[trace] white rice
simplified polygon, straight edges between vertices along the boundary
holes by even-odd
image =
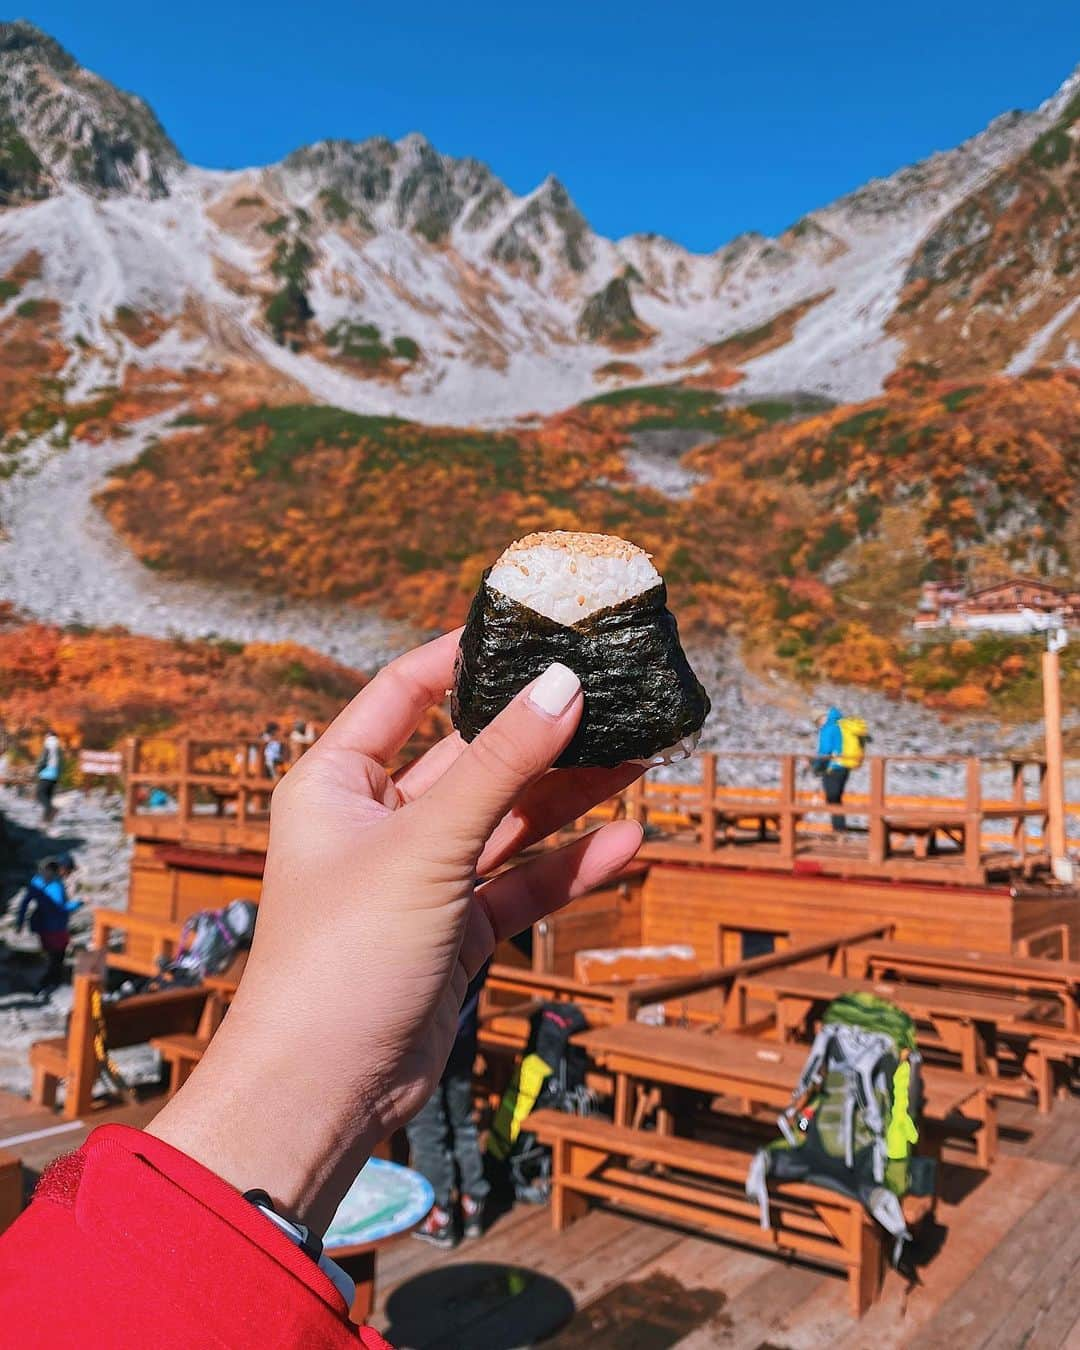
[[[529,536],[509,547],[499,558],[488,577],[488,586],[559,624],[573,626],[596,612],[621,603],[658,585],[661,579],[648,554],[636,546],[613,536],[558,531]]]
[[[657,752],[643,760],[635,761],[650,767],[673,764],[689,759],[694,755],[701,737],[701,728],[682,738],[673,745]]]

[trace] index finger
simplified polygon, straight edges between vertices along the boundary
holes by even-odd
[[[441,703],[453,679],[454,664],[461,632],[459,628],[402,655],[381,670],[375,677],[347,706],[329,726],[316,745],[363,754],[383,764],[391,759],[408,740],[424,713],[436,703]]]

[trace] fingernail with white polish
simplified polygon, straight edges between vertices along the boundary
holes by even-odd
[[[580,689],[580,680],[574,672],[563,664],[556,662],[549,666],[538,679],[529,693],[527,701],[540,711],[552,717],[560,716],[568,707]]]

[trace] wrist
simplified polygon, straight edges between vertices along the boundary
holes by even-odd
[[[302,1049],[290,1050],[288,1041],[261,1030],[256,1044],[238,1025],[229,1026],[236,1013],[229,1015],[194,1074],[146,1129],[200,1163],[240,1191],[265,1189],[280,1214],[323,1234],[341,1199],[382,1136],[376,1119],[342,1097],[340,1083],[327,1083]]]

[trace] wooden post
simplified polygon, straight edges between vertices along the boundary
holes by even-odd
[[[363,1325],[368,1321],[374,1308],[375,1298],[376,1264],[376,1251],[372,1249],[348,1259],[346,1263],[354,1282],[355,1292],[354,1299],[350,1309],[350,1320],[357,1325]]]
[[[1046,650],[1042,656],[1046,759],[1046,799],[1048,818],[1048,841],[1052,868],[1056,877],[1062,880],[1068,880],[1069,863],[1067,851],[1064,802],[1064,765],[1061,719],[1060,663],[1057,650]]]
[[[796,852],[795,805],[796,758],[792,753],[780,757],[780,794],[779,801],[780,823],[780,856],[782,860],[793,865]]]
[[[184,838],[186,834],[186,826],[191,817],[192,809],[190,776],[191,770],[192,746],[189,738],[185,737],[177,742],[178,765],[177,806],[180,837]]]
[[[714,853],[716,846],[716,754],[709,753],[702,756],[702,798],[701,825],[705,853]]]
[[[0,1232],[6,1230],[19,1215],[23,1207],[23,1193],[22,1170],[18,1156],[6,1150],[0,1150]]]
[[[554,968],[554,931],[549,918],[544,918],[534,924],[533,935],[532,968],[536,974],[551,974]]]
[[[978,884],[983,880],[981,860],[982,854],[981,763],[976,757],[969,757],[966,762],[965,817],[964,836],[964,862],[969,884]]]
[[[1013,847],[1022,870],[1025,866],[1027,853],[1026,801],[1025,760],[1012,760],[1012,801],[1018,812],[1013,824]]]
[[[627,817],[644,825],[646,818],[646,813],[644,801],[644,777],[640,777],[625,790],[625,797],[627,804]]]
[[[140,759],[140,739],[136,737],[129,737],[125,743],[125,813],[130,817],[135,815],[137,786],[132,780],[139,771]]]
[[[73,996],[67,1046],[67,1067],[66,1090],[63,1114],[66,1119],[74,1119],[91,1109],[93,1088],[97,1078],[98,1066],[94,1046],[94,1024],[92,1016],[92,997],[94,989],[101,984],[95,977],[77,973],[73,980]]]
[[[883,864],[886,858],[888,842],[885,821],[885,796],[886,762],[883,756],[875,756],[870,759],[870,789],[868,807],[869,861],[877,866]]]

